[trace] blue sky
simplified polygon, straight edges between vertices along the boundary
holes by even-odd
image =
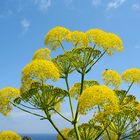
[[[96,66],[94,71],[87,75],[86,79],[98,79],[101,83],[101,72],[106,68],[118,70],[121,74],[121,72],[132,67],[136,67],[140,68],[140,60],[139,62],[140,54],[140,0],[72,0],[7,0],[0,0],[0,66],[1,64],[0,73],[0,89],[7,86],[20,87],[21,70],[31,59],[34,52],[41,47],[45,47],[44,44],[44,37],[47,32],[52,28],[56,26],[64,26],[72,30],[78,30],[85,31],[91,28],[100,28],[110,32],[113,32],[119,35],[123,40],[125,49],[123,53],[118,53],[111,57],[105,56]],[[0,130],[11,130],[16,131],[22,133],[55,133],[54,129],[51,126],[47,121],[41,121],[37,118],[16,109],[14,109],[12,113],[7,117],[0,116]],[[64,121],[58,118],[58,116],[54,116],[54,120],[60,128],[68,126]],[[131,91],[140,101],[139,87],[135,85]],[[66,102],[62,111],[66,116],[69,116],[69,108]],[[71,83],[79,80],[79,76],[77,74],[70,79]],[[65,88],[64,82],[61,80],[56,84],[64,88]],[[127,84],[122,87],[127,88]],[[90,115],[85,118],[92,117]],[[82,122],[84,119],[82,117]]]

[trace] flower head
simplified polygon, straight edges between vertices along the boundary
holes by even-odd
[[[20,136],[16,133],[11,131],[4,131],[0,133],[0,140],[22,140]]]
[[[81,83],[75,83],[70,90],[70,92],[71,96],[75,98],[75,100],[76,98],[77,100],[80,95]],[[83,84],[83,90],[85,90],[85,89],[94,85],[98,85],[100,84],[96,81],[84,81]]]
[[[91,29],[86,32],[86,33],[91,42],[94,42],[98,47],[102,47],[109,55],[113,55],[111,54],[116,51],[118,52],[121,52],[123,49],[123,43],[121,39],[115,34],[103,31],[104,30],[96,29]]]
[[[129,69],[123,72],[122,75],[122,79],[127,83],[133,83],[131,82],[138,84],[140,84],[140,69],[136,68],[131,68],[133,69]]]
[[[105,70],[102,74],[102,78],[105,84],[105,85],[110,86],[112,86],[116,88],[114,89],[118,89],[121,83],[121,77],[118,72],[111,70]]]
[[[62,41],[64,41],[65,40],[68,33],[71,33],[69,32],[71,31],[66,28],[59,26],[56,27],[52,29],[46,34],[45,39],[45,45],[48,46],[49,45],[50,46],[52,50],[54,50],[59,47],[61,46]]]
[[[84,90],[82,94],[79,98],[79,111],[81,114],[85,114],[87,111],[91,109],[97,105],[103,105],[104,107],[112,105],[112,106],[116,106],[117,108],[118,101],[117,96],[116,98],[115,92],[106,86],[102,85],[103,86],[95,85],[93,86],[88,88]]]
[[[85,33],[83,32],[77,31],[73,31],[75,32],[69,32],[71,33],[67,34],[66,40],[69,42],[71,42],[75,45],[74,46],[82,47],[80,46],[88,46],[89,42],[89,40]]]
[[[8,88],[4,88],[0,90],[0,112],[4,115],[9,115],[7,114],[11,111],[12,107],[10,102],[20,96],[20,91],[18,89],[10,87],[6,87]]]
[[[50,60],[51,59],[50,54],[50,50],[47,48],[42,48],[38,50],[34,53],[33,60],[39,59],[44,60]]]
[[[22,81],[29,80],[45,81],[49,79],[51,79],[55,81],[59,79],[60,73],[59,75],[59,71],[53,63],[53,62],[46,60],[40,60],[38,59],[31,62],[31,63],[26,65],[22,72],[23,75],[22,80]]]

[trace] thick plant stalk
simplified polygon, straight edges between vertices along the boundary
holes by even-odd
[[[48,119],[51,124],[58,133],[62,138],[64,140],[66,140],[62,134],[56,126],[51,119]]]
[[[69,90],[68,77],[68,75],[66,75],[65,81],[66,83],[68,94],[70,106],[71,111],[72,115],[72,119],[74,119],[74,109],[73,108],[71,94],[70,96]]]
[[[46,115],[48,120],[54,128],[62,138],[64,140],[66,140],[62,134],[54,123],[51,118],[50,113],[49,115],[45,109],[44,112]]]
[[[69,92],[69,87],[68,80],[68,76],[66,76],[65,80],[67,88],[69,99],[70,106],[72,115],[72,118],[74,122],[73,123],[76,135],[77,139],[77,140],[81,140],[78,128],[77,121],[78,120],[75,121],[74,111],[73,108],[71,96]]]

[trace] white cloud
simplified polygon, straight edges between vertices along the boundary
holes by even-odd
[[[29,28],[31,24],[30,25],[30,21],[25,18],[20,21],[22,22],[20,22],[22,27],[24,31],[27,31]]]
[[[112,1],[108,3],[107,8],[108,9],[116,9],[120,7],[125,1],[126,3],[126,0],[110,0]]]
[[[0,13],[0,18],[2,18],[10,16],[14,14],[12,10],[9,9]]]
[[[101,0],[92,0],[92,5],[96,7],[100,5],[101,4]]]
[[[40,10],[45,11],[51,6],[51,0],[34,0],[34,3],[39,6]]]
[[[140,4],[133,4],[132,6],[132,10],[136,11],[140,11]]]

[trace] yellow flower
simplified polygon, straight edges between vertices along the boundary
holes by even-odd
[[[81,83],[78,83],[74,84],[70,90],[71,97],[74,97],[75,99],[79,99],[78,98],[80,95]],[[84,81],[83,88],[84,91],[85,89],[94,85],[98,85],[100,84],[96,81]]]
[[[0,133],[0,140],[22,140],[20,136],[16,133],[11,131],[4,131]]]
[[[8,88],[4,88],[0,90],[0,112],[4,115],[8,115],[8,114],[11,110],[12,108],[10,102],[11,101],[15,99],[20,96],[20,93],[18,89],[10,87],[6,87]]]
[[[65,128],[61,130],[62,135],[64,136],[66,140],[69,140],[68,135],[69,131],[70,133],[70,128]],[[63,140],[63,139],[58,133],[57,140]]]
[[[140,113],[140,103],[138,103],[138,105],[136,107],[137,111],[139,111]]]
[[[88,46],[89,42],[89,39],[88,38],[84,32],[75,31],[73,32],[69,32],[71,33],[67,34],[66,40],[68,41],[66,42],[71,42],[75,45],[73,46],[81,46],[79,47],[84,46]]]
[[[86,32],[86,33],[91,42],[94,42],[98,47],[102,47],[105,51],[108,51],[106,52],[110,55],[114,54],[112,53],[116,51],[120,52],[123,51],[123,43],[121,39],[115,34],[103,31],[104,30],[96,29],[91,29]]]
[[[50,50],[47,48],[42,48],[38,50],[34,53],[33,60],[39,59],[44,60],[51,60],[50,54]]]
[[[52,29],[46,34],[45,39],[45,45],[48,46],[49,45],[52,49],[53,50],[54,50],[59,47],[61,46],[62,40],[63,42],[66,38],[66,36],[69,32],[70,34],[70,30],[67,29],[63,27],[58,26]]]
[[[31,62],[31,63],[26,65],[22,72],[23,75],[22,80],[23,81],[30,80],[34,80],[45,81],[49,79],[51,79],[55,81],[59,79],[60,76],[59,71],[53,63],[53,62],[46,60],[40,60],[38,59]]]
[[[20,89],[20,93],[21,95],[25,93],[29,90],[30,90],[31,86],[35,81],[31,80],[27,80],[23,81],[21,86]]]
[[[136,68],[131,68],[133,69],[129,69],[123,72],[122,75],[122,79],[127,83],[132,83],[133,82],[137,84],[140,84],[140,69]]]
[[[88,88],[84,90],[82,94],[79,98],[79,112],[82,114],[84,114],[91,109],[97,105],[103,105],[104,107],[107,106],[111,105],[113,106],[117,106],[118,102],[118,99],[114,91],[109,88],[108,87],[103,85],[99,86],[100,85],[95,85],[93,86]]]
[[[102,73],[102,78],[105,84],[105,85],[110,86],[112,86],[116,88],[114,89],[118,89],[122,81],[121,82],[121,77],[118,72],[111,70],[107,70]]]

